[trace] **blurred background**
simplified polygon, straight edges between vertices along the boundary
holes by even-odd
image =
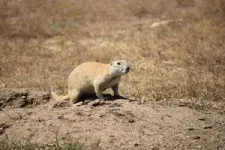
[[[26,88],[45,91],[53,87],[63,92],[67,92],[67,81],[69,73],[80,63],[88,61],[95,61],[107,63],[115,59],[125,59],[131,62],[132,69],[128,76],[124,76],[120,86],[121,94],[131,98],[144,101],[147,100],[174,100],[185,101],[199,107],[203,106],[212,107],[224,111],[225,87],[225,0],[129,0],[56,0],[0,0],[0,83],[1,88]]]

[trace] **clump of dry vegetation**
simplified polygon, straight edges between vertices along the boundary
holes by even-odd
[[[64,1],[56,0],[19,0],[15,1],[9,0],[0,0],[0,7],[0,81],[2,87],[15,88],[27,88],[44,90],[48,90],[52,86],[66,91],[67,78],[72,69],[81,62],[92,61],[108,62],[114,59],[126,59],[132,62],[132,71],[129,76],[124,77],[124,81],[121,85],[121,89],[123,94],[131,98],[144,100],[185,99],[193,100],[211,104],[211,102],[223,102],[225,97],[225,0],[175,0],[169,2],[165,0],[152,1],[146,0],[135,1],[135,0],[126,1],[118,0],[102,1],[94,0],[90,1],[86,0],[68,0]],[[151,28],[151,24],[162,20],[172,20],[171,23],[154,28]],[[217,108],[224,109],[222,105]]]
[[[16,142],[11,141],[7,140],[3,141],[0,141],[0,149],[9,150],[34,150],[38,149],[47,150],[101,150],[101,148],[99,146],[99,142],[94,143],[88,146],[85,145],[77,142],[66,141],[64,140],[60,140],[56,138],[57,139],[53,142],[48,144],[36,144],[32,143],[28,140]]]

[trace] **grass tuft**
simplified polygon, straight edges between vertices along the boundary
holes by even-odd
[[[102,149],[99,146],[99,142],[96,142],[89,146],[82,144],[78,142],[63,141],[57,140],[55,142],[47,144],[39,144],[31,143],[29,140],[25,141],[15,142],[6,140],[4,141],[0,141],[0,150],[98,150]]]

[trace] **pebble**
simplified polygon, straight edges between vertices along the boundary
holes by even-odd
[[[200,136],[194,136],[191,138],[196,139],[200,139]]]
[[[62,116],[64,115],[60,115],[56,118],[61,119],[65,118]]]
[[[24,99],[28,98],[25,96],[20,97],[23,99]]]
[[[4,130],[2,126],[0,129],[0,134],[3,134],[4,132]]]
[[[137,143],[134,144],[135,148],[136,147],[140,145]]]
[[[69,102],[65,101],[59,101],[61,102],[56,102],[53,106],[53,108],[65,107],[69,107],[70,106]]]
[[[160,149],[154,146],[150,146],[150,149],[153,150],[158,150]]]
[[[111,102],[110,107],[120,107],[122,104],[115,102],[113,103],[112,104]]]
[[[201,149],[203,147],[199,145],[198,148]]]
[[[149,146],[151,147],[149,148],[153,150],[155,147],[153,146]]]
[[[167,114],[164,116],[171,118],[172,118],[172,116],[168,114]]]
[[[22,117],[21,113],[17,112],[14,112],[10,114],[11,118],[15,120],[23,119],[22,118]]]
[[[131,118],[127,121],[130,123],[134,123],[135,121],[135,120]]]
[[[115,135],[111,135],[108,137],[112,137],[110,138],[115,137]]]
[[[101,117],[101,118],[105,116],[105,114],[100,114],[99,117]],[[89,117],[91,115],[90,113]]]
[[[92,101],[88,104],[94,107],[99,106],[100,102],[100,100],[94,100],[96,101]]]
[[[211,129],[212,127],[212,125],[208,125],[204,126],[204,129]]]
[[[104,101],[96,100],[94,101],[89,103],[90,105],[94,107],[99,106],[105,104],[105,102]]]
[[[194,129],[195,128],[191,127],[187,129],[190,131],[193,131]]]
[[[205,118],[200,118],[197,120],[204,121],[207,119]]]
[[[51,126],[52,124],[52,122],[46,122],[47,127],[48,126]]]
[[[186,103],[178,103],[180,104],[177,106],[182,107],[189,105]]]
[[[32,115],[34,113],[32,112],[27,112],[27,115]]]
[[[84,104],[82,101],[74,104],[76,106],[80,106]]]
[[[92,101],[90,100],[85,100],[83,103],[83,105],[86,105],[90,103]]]

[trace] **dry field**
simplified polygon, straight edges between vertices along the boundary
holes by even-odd
[[[149,100],[178,99],[199,101],[211,106],[212,100],[219,103],[225,99],[225,25],[224,21],[225,17],[225,0],[175,0],[168,2],[164,0],[152,1],[146,0],[134,1],[136,0],[124,1],[120,0],[112,1],[100,1],[94,0],[90,2],[86,0],[70,0],[64,1],[42,0],[38,1],[34,0],[20,0],[16,1],[8,0],[1,0],[0,5],[0,62],[1,66],[0,71],[0,77],[1,87],[14,88],[26,88],[44,90],[48,90],[52,87],[65,91],[66,89],[67,78],[72,69],[82,62],[91,61],[108,62],[115,59],[128,59],[132,64],[132,71],[129,76],[125,78],[121,86],[122,93],[129,97],[142,100]],[[150,24],[164,20],[173,20],[169,24],[160,26],[152,29]],[[225,109],[221,104],[218,109]]]
[[[155,1],[151,0],[131,0],[127,1],[121,0],[63,0],[0,0],[0,84],[1,88],[26,88],[32,90],[45,91],[49,91],[52,87],[64,94],[67,90],[67,79],[70,72],[79,64],[86,61],[95,61],[107,63],[112,60],[117,59],[126,59],[130,61],[132,65],[132,70],[128,76],[124,76],[120,86],[121,94],[132,99],[143,101],[165,101],[183,103],[191,107],[205,109],[214,109],[220,112],[225,112],[225,0],[159,0]],[[152,24],[166,21],[169,23],[155,27]]]

